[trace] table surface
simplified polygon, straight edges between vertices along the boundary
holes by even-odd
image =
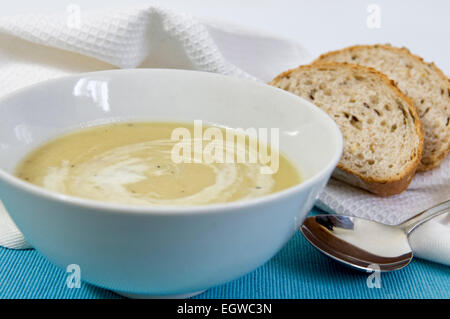
[[[225,1],[179,0],[129,0],[125,2],[120,0],[44,0],[36,1],[17,0],[0,2],[0,16],[38,12],[64,12],[69,4],[78,4],[82,10],[98,8],[115,8],[156,3],[200,17],[212,18],[248,26],[295,39],[306,47],[314,55],[330,50],[358,43],[390,43],[401,46],[406,46],[429,61],[435,61],[448,76],[450,72],[450,20],[448,16],[450,1],[445,0],[425,1],[399,0],[394,1],[382,0],[371,1],[349,0],[338,1],[328,0],[315,1],[303,0],[229,0]],[[194,298],[450,298],[450,267],[415,259],[411,265],[400,271],[381,275],[381,288],[368,288],[367,279],[370,274],[351,270],[334,263],[313,249],[298,232],[279,253],[266,264],[244,277],[224,285],[213,288]],[[0,248],[0,298],[121,298],[114,293],[83,283],[80,289],[69,289],[66,285],[67,274],[51,264],[35,250],[17,251]],[[368,28],[367,20],[371,14],[369,4],[375,4],[380,11],[380,28]]]
[[[427,298],[450,299],[450,267],[417,259],[404,269],[394,272],[380,274],[380,288],[369,288],[367,283],[370,273],[356,271],[340,265],[317,251],[297,232],[294,236],[278,254],[264,265],[243,277],[229,283],[210,289],[194,298],[210,299],[215,298],[263,298],[299,298],[303,299],[316,298],[337,298],[342,299],[379,298],[392,299]],[[67,288],[66,281],[69,274],[53,265],[35,250],[26,250],[16,251],[0,247],[0,299],[19,298],[76,298],[99,299],[122,298],[112,292],[84,283],[78,288]],[[314,209],[312,213],[319,213],[319,209]]]

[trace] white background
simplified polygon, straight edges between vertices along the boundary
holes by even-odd
[[[428,61],[434,61],[449,77],[450,73],[450,0],[444,0],[299,0],[133,0],[0,0],[0,16],[39,12],[65,12],[68,4],[77,4],[84,10],[103,8],[117,8],[142,5],[154,3],[199,17],[211,18],[255,28],[272,33],[295,39],[302,44],[315,56],[326,51],[354,44],[373,43],[390,43],[397,46],[405,46],[415,53],[421,55]],[[368,9],[369,4],[377,4],[381,10],[381,28],[367,28]]]

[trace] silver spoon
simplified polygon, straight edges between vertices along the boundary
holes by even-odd
[[[420,225],[437,216],[450,211],[450,199],[440,204],[428,209],[397,226],[386,225],[361,218],[338,215],[318,215],[307,218],[302,225],[301,230],[306,239],[315,247],[324,254],[350,267],[365,271],[369,270],[390,271],[401,269],[411,262],[413,254],[408,241],[409,234]]]

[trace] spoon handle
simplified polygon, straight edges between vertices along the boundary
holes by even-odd
[[[404,229],[408,236],[415,228],[424,223],[437,216],[449,212],[450,214],[450,199],[430,208],[411,218],[407,220],[399,226]]]

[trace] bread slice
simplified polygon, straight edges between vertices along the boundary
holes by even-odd
[[[338,179],[382,196],[387,196],[400,193],[407,188],[413,177],[422,154],[423,142],[423,133],[421,123],[411,100],[407,97],[383,74],[373,69],[346,63],[327,63],[301,66],[296,69],[285,72],[276,77],[270,84],[298,95],[310,101],[325,111],[333,118],[340,128],[344,138],[344,150],[333,176]]]
[[[422,58],[412,54],[405,48],[399,48],[388,45],[359,45],[328,53],[319,57],[315,62],[345,62],[358,64],[374,68],[384,73],[393,80],[402,92],[410,97],[414,103],[424,128],[424,150],[418,170],[422,171],[431,169],[439,165],[450,151],[450,80],[432,63],[425,63]]]

